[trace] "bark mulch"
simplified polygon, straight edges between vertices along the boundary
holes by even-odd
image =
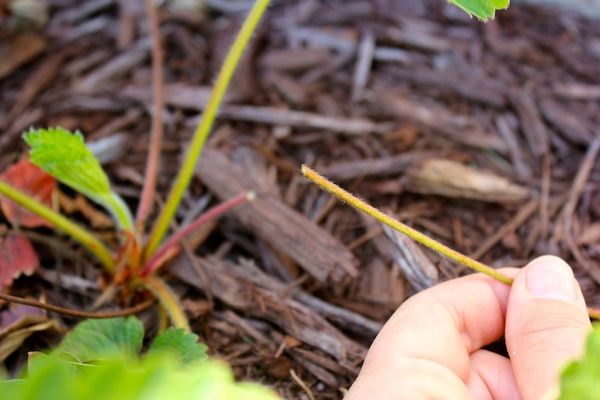
[[[213,133],[199,161],[196,177],[178,213],[179,223],[190,220],[208,206],[246,190],[257,191],[257,201],[238,208],[191,238],[188,252],[169,266],[166,277],[181,298],[194,330],[207,343],[212,354],[231,363],[238,377],[272,384],[285,398],[309,398],[298,382],[303,381],[317,398],[334,399],[354,380],[367,349],[385,320],[407,297],[434,284],[469,273],[335,201],[300,176],[299,165],[305,163],[412,226],[492,266],[522,266],[533,257],[551,252],[571,262],[590,306],[600,305],[600,166],[596,161],[600,147],[600,24],[563,11],[515,5],[488,24],[478,23],[442,0],[386,0],[280,1],[275,0],[238,69]],[[2,170],[20,158],[24,149],[19,135],[31,126],[57,126],[81,130],[98,150],[119,193],[135,208],[141,191],[152,109],[151,48],[143,2],[108,0],[49,0],[48,21],[37,28],[17,17],[4,17],[0,26],[0,166]],[[226,51],[251,1],[167,1],[160,12],[165,58],[165,134],[156,209],[164,199]],[[43,264],[32,277],[18,279],[11,293],[45,298],[52,304],[88,309],[103,292],[98,268],[88,254],[69,240],[47,229],[27,233],[36,245]],[[108,241],[115,240],[110,221],[94,206],[64,188],[61,203],[69,216],[89,225]],[[27,351],[42,349],[53,341],[39,334],[30,339],[5,363],[11,372],[21,367]],[[142,315],[150,330],[158,328],[156,309]],[[181,7],[203,3],[192,11]],[[58,316],[68,326],[75,321]]]

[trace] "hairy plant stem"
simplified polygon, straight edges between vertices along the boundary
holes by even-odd
[[[144,230],[144,226],[147,218],[152,209],[153,199],[156,187],[157,172],[160,160],[160,154],[164,129],[163,124],[164,93],[163,70],[163,63],[164,55],[161,41],[159,16],[153,0],[143,0],[148,18],[149,30],[153,41],[152,54],[153,107],[151,133],[146,166],[144,184],[136,217],[136,229],[138,233],[142,234]]]
[[[191,180],[197,162],[211,129],[217,113],[236,67],[251,37],[268,5],[271,0],[257,0],[254,4],[232,46],[219,73],[211,96],[189,146],[185,159],[177,176],[164,206],[153,228],[146,246],[144,259],[149,260],[158,247],[165,235],[171,221]]]
[[[23,298],[6,294],[0,292],[0,299],[8,302],[21,304],[38,308],[75,318],[81,318],[102,319],[115,318],[137,314],[149,308],[155,301],[155,299],[150,299],[131,307],[123,309],[108,311],[99,311],[91,312],[66,308],[40,302],[35,300]]]
[[[476,271],[481,272],[502,282],[508,284],[512,284],[513,279],[480,262],[473,259],[457,251],[452,249],[433,239],[402,223],[390,216],[380,211],[346,191],[317,173],[308,167],[304,165],[301,168],[303,175],[323,189],[349,204],[353,207],[371,216],[380,222],[408,236],[412,239],[441,254],[451,259]]]
[[[92,233],[80,226],[72,222],[62,215],[55,211],[21,191],[5,183],[0,181],[0,193],[16,203],[46,220],[52,224],[57,228],[63,231],[81,244],[91,252],[102,264],[109,273],[113,274],[115,269],[114,260],[110,250]]]
[[[358,198],[327,179],[305,165],[302,165],[301,170],[302,174],[321,188],[360,211],[374,218],[380,222],[406,235],[416,241],[448,258],[476,271],[487,275],[510,286],[513,282],[513,278],[499,272],[493,268],[471,258],[457,251],[452,249],[404,224],[392,217],[384,213]],[[600,309],[588,307],[588,314],[591,318],[600,320]]]
[[[160,303],[169,316],[171,322],[175,327],[184,329],[186,332],[190,332],[190,327],[182,307],[177,298],[177,297],[163,280],[153,275],[150,275],[140,280],[141,285],[150,290]]]
[[[144,277],[152,274],[170,258],[178,253],[179,243],[188,235],[210,220],[217,218],[233,208],[252,200],[255,196],[254,192],[249,192],[238,195],[206,211],[195,220],[175,233],[155,252],[142,271],[141,276]]]

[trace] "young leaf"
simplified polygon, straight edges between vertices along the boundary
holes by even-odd
[[[126,318],[118,318],[98,320],[87,320],[80,323],[66,336],[55,351],[60,354],[65,354],[80,362],[96,361],[120,354],[124,357],[136,357],[140,351],[142,344],[144,334],[144,330],[141,322],[136,317],[130,317]]]
[[[170,351],[175,354],[177,354],[183,363],[188,363],[199,360],[205,360],[207,357],[206,353],[207,347],[203,344],[198,342],[198,336],[192,333],[189,333],[180,328],[169,328],[157,335],[150,347],[148,354],[161,351]]]
[[[56,197],[54,196],[56,188],[56,179],[32,163],[27,158],[22,160],[11,166],[3,173],[0,179],[36,199],[56,211],[57,207]],[[49,222],[5,197],[0,198],[1,207],[5,216],[12,225],[33,228],[43,226],[51,227]]]
[[[32,129],[24,134],[23,138],[30,147],[30,158],[33,163],[71,188],[82,193],[108,210],[124,229],[131,230],[133,226],[131,213],[121,198],[111,190],[109,179],[98,161],[85,144],[82,134],[77,131],[73,133],[59,127],[46,129]]]
[[[496,10],[505,9],[509,7],[510,0],[448,0],[453,4],[462,9],[470,15],[474,15],[484,21],[488,20],[493,18]]]
[[[559,399],[560,400],[600,399],[600,385],[597,384],[600,380],[600,325],[596,325],[592,332],[588,335],[585,352],[583,359],[572,362],[564,369],[561,377],[560,388],[561,391]]]

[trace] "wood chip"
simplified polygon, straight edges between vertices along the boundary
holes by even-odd
[[[428,160],[413,168],[407,173],[405,186],[408,191],[424,194],[430,194],[490,202],[509,203],[522,201],[529,196],[529,190],[513,183],[506,179],[485,171],[481,171],[451,160],[439,159]]]
[[[318,281],[324,282],[328,280],[341,281],[348,277],[357,275],[356,260],[342,243],[301,214],[292,209],[273,195],[259,191],[254,201],[233,211],[236,217],[253,233],[282,253],[290,256]],[[245,191],[258,190],[262,186],[245,169],[234,163],[218,150],[207,148],[200,159],[197,171],[201,180],[221,199],[227,199]]]
[[[42,36],[30,31],[26,31],[3,39],[0,43],[0,68],[0,80],[8,76],[18,68],[24,64],[30,61],[42,52],[43,52],[47,44],[46,39]]]

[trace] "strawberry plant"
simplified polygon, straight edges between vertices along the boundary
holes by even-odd
[[[205,346],[197,342],[197,336],[178,328],[170,328],[158,334],[152,342],[145,353],[141,355],[144,333],[142,322],[133,317],[101,320],[89,320],[79,323],[50,354],[34,353],[30,356],[27,374],[21,379],[0,381],[0,391],[3,397],[18,400],[39,400],[51,398],[70,399],[163,399],[167,398],[186,399],[196,398],[222,400],[277,400],[277,396],[267,388],[253,383],[235,383],[232,372],[225,363],[207,359]]]
[[[145,225],[152,203],[156,182],[158,150],[160,146],[162,130],[156,127],[161,121],[155,121],[150,143],[145,182],[137,215],[135,219],[130,209],[120,196],[112,190],[109,178],[85,143],[83,136],[80,132],[70,132],[62,128],[32,129],[22,136],[30,149],[29,154],[30,162],[65,185],[84,195],[108,211],[118,226],[119,248],[111,249],[92,232],[66,218],[47,203],[5,180],[0,181],[0,193],[5,198],[34,214],[46,224],[69,235],[92,253],[102,265],[110,281],[125,293],[150,292],[156,297],[169,316],[173,325],[189,331],[188,323],[178,300],[163,280],[156,276],[156,271],[180,251],[180,242],[200,225],[251,199],[253,194],[243,193],[210,210],[166,240],[164,239],[176,211],[191,180],[196,163],[212,127],[217,112],[239,60],[245,48],[268,5],[269,0],[257,0],[247,17],[225,60],[216,82],[212,95],[188,148],[187,153],[164,206],[150,232],[146,238]],[[149,2],[148,7],[151,18],[156,17],[153,3]],[[2,299],[12,301],[19,300],[0,293]],[[6,215],[10,215],[2,205]],[[24,272],[30,271],[22,266]]]

